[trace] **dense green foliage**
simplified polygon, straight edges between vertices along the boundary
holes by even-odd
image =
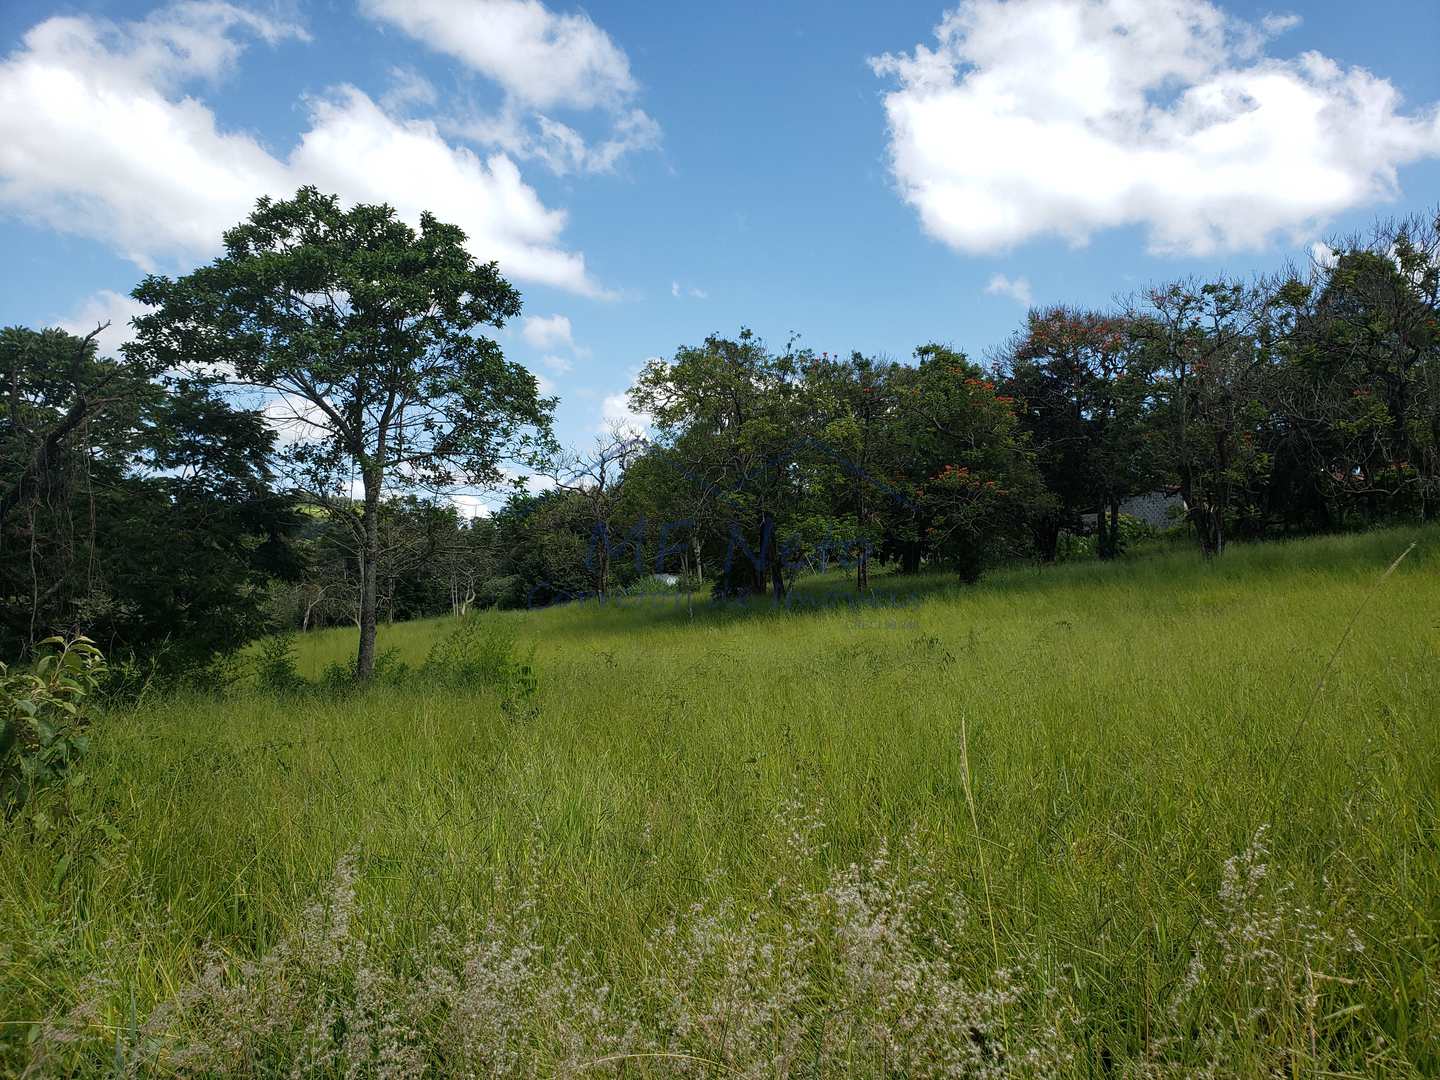
[[[0,813],[6,821],[37,792],[66,778],[88,748],[88,702],[106,671],[104,657],[89,639],[79,638],[69,642],[57,637],[39,643],[42,653],[31,671],[13,671],[0,662]]]
[[[7,1068],[87,1076],[132,1071],[281,1075],[732,1075],[1433,1076],[1440,1062],[1440,857],[1438,853],[1440,540],[1431,528],[1244,546],[1208,562],[1188,546],[1116,562],[1001,570],[964,589],[949,575],[875,573],[870,604],[840,575],[799,580],[792,604],[708,605],[665,596],[482,617],[534,648],[535,712],[506,713],[501,690],[416,681],[330,696],[249,689],[226,699],[160,699],[96,723],[85,783],[50,792],[0,835],[0,1053]],[[451,618],[381,628],[381,648],[417,670],[457,626]],[[306,681],[353,657],[353,629],[304,636],[295,659]]]
[[[84,632],[116,660],[172,672],[200,666],[247,643],[267,628],[267,587],[297,570],[285,537],[296,521],[289,498],[275,491],[268,463],[276,437],[258,413],[235,408],[209,387],[144,364],[99,357],[93,338],[11,328],[0,331],[0,465],[7,479],[0,507],[0,653],[17,660],[50,634]]]

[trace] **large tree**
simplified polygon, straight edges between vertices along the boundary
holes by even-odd
[[[632,406],[653,416],[662,444],[691,476],[693,487],[715,493],[714,504],[732,526],[720,591],[764,592],[768,576],[776,601],[784,599],[786,588],[782,530],[797,508],[796,462],[811,443],[802,375],[810,355],[789,350],[774,354],[750,331],[744,328],[734,340],[711,334],[701,346],[680,348],[672,362],[653,359],[641,373],[629,395]]]
[[[895,406],[891,424],[893,480],[896,494],[882,502],[887,552],[897,556],[903,574],[918,571],[923,558],[951,569],[972,582],[986,566],[1028,550],[1028,522],[1049,506],[1033,452],[1016,416],[1015,402],[962,353],[934,343],[917,348],[915,366],[897,366],[890,372]]]
[[[386,205],[342,206],[337,198],[307,187],[288,200],[261,199],[248,219],[224,234],[224,255],[180,279],[148,276],[132,295],[155,310],[136,320],[137,337],[127,354],[169,367],[208,371],[213,378],[269,394],[271,411],[292,420],[296,429],[279,453],[287,474],[301,494],[325,508],[354,533],[361,567],[357,679],[368,679],[374,667],[378,577],[381,559],[381,499],[388,488],[442,490],[499,485],[505,461],[530,462],[549,447],[553,400],[540,397],[532,374],[504,357],[498,344],[478,329],[501,326],[520,312],[520,297],[492,263],[480,263],[467,251],[464,231],[424,213],[417,232]]]
[[[837,538],[847,531],[837,523],[846,520],[853,535],[838,554],[854,552],[857,592],[868,592],[871,555],[878,547],[882,507],[899,494],[885,476],[895,471],[896,388],[899,366],[877,361],[855,352],[846,360],[824,356],[807,370],[807,383],[820,426],[819,447],[816,476],[823,502],[835,513]]]
[[[1222,279],[1201,284],[1177,283],[1150,291],[1148,308],[1131,319],[1136,343],[1147,350],[1155,371],[1156,420],[1167,444],[1165,451],[1204,555],[1220,555],[1226,543],[1228,524],[1237,496],[1269,468],[1268,456],[1255,434],[1267,415],[1266,384],[1278,345],[1271,324],[1274,294],[1267,282],[1247,283]]]
[[[1007,394],[1017,400],[1022,428],[1030,435],[1046,485],[1055,496],[1055,511],[1036,518],[1035,539],[1042,559],[1054,560],[1060,530],[1078,531],[1084,511],[1096,514],[1097,554],[1104,559],[1119,555],[1119,505],[1124,498],[1151,489],[1158,481],[1159,464],[1146,437],[1151,394],[1150,351],[1133,337],[1130,320],[1113,314],[1058,306],[1029,313],[1026,326],[1000,357],[999,367]]]

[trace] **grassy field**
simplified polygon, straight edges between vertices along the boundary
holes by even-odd
[[[671,597],[483,617],[532,659],[537,688],[450,687],[424,674],[352,695],[239,690],[222,699],[159,699],[100,718],[85,780],[0,831],[0,1067],[39,1074],[516,1075],[1423,1076],[1440,1074],[1440,532],[1397,531],[1235,548],[1210,566],[1186,549],[1104,564],[999,572],[972,589],[882,577],[876,603],[851,605],[838,578],[806,581],[795,609],[721,607]],[[382,629],[381,645],[416,668],[455,624],[443,619]],[[353,633],[321,632],[300,641],[300,670],[311,678],[352,651]]]

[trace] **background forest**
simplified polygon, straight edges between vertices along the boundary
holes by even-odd
[[[151,278],[136,291],[162,319],[120,356],[106,355],[104,327],[83,339],[56,329],[7,328],[0,339],[0,451],[9,480],[0,501],[0,648],[18,660],[51,634],[91,636],[123,671],[170,675],[201,672],[270,630],[361,624],[367,583],[381,622],[488,607],[518,608],[703,582],[716,596],[785,595],[801,572],[845,565],[863,592],[873,571],[947,570],[966,582],[1005,562],[1116,557],[1139,538],[1168,529],[1218,557],[1230,540],[1360,528],[1378,523],[1434,519],[1440,500],[1440,224],[1408,219],[1338,245],[1319,262],[1266,280],[1165,283],[1110,311],[1040,308],[983,362],[931,342],[909,360],[811,353],[795,339],[776,349],[748,331],[709,337],[643,369],[629,395],[652,429],[615,426],[591,445],[562,452],[548,433],[551,407],[522,367],[485,355],[512,388],[479,381],[487,400],[454,400],[443,418],[420,413],[449,390],[413,384],[414,404],[386,429],[399,441],[430,435],[423,454],[408,453],[362,498],[365,447],[303,429],[325,393],[301,394],[301,424],[275,421],[305,387],[261,370],[274,339],[241,343],[239,322],[201,339],[180,334],[177,311],[220,286],[199,272],[175,284]],[[523,472],[531,480],[488,515],[465,518],[445,494],[475,479],[491,490]],[[455,314],[455,325],[513,317],[520,299],[489,267],[463,271],[484,274],[492,308]],[[457,445],[434,440],[460,423],[491,441],[457,468]],[[1172,508],[1168,519],[1140,521],[1123,512],[1129,499],[1149,495]],[[294,212],[342,215],[334,199],[313,201],[275,204]],[[235,244],[264,244],[259,212]],[[248,264],[236,245],[215,272]],[[355,368],[362,376],[385,370],[379,354]]]

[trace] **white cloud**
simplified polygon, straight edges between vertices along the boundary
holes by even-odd
[[[556,13],[537,0],[361,0],[362,13],[394,26],[437,51],[452,56],[474,71],[498,83],[506,96],[500,112],[453,125],[467,138],[498,147],[517,156],[539,160],[556,173],[609,172],[627,153],[659,147],[661,127],[633,102],[638,90],[625,52],[583,12]],[[542,112],[558,108],[583,111],[600,110],[610,116],[609,134],[590,141],[574,127]]]
[[[309,126],[287,160],[275,157],[249,134],[221,131],[210,108],[181,89],[197,79],[216,79],[232,66],[244,46],[236,35],[244,31],[273,43],[300,32],[221,3],[178,4],[137,23],[117,24],[96,19],[56,17],[31,28],[21,48],[0,62],[0,209],[16,212],[56,229],[102,240],[146,270],[195,262],[217,252],[222,231],[246,216],[259,195],[286,196],[308,182],[352,200],[388,201],[413,223],[425,208],[465,229],[477,258],[498,260],[506,274],[588,295],[604,295],[586,272],[583,256],[558,246],[566,214],[545,207],[509,157],[500,152],[483,159],[446,141],[431,122],[395,120],[359,90],[346,86],[309,102]]]
[[[1315,241],[1310,246],[1310,253],[1313,264],[1317,267],[1329,269],[1334,267],[1338,262],[1338,253],[1328,244],[1322,241]]]
[[[571,323],[568,317],[560,314],[548,316],[527,316],[523,319],[521,331],[523,339],[532,346],[538,349],[551,349],[561,346],[575,348]]]
[[[477,518],[488,517],[493,510],[482,495],[459,493],[448,496],[462,519],[473,520]]]
[[[552,371],[558,374],[567,374],[573,370],[573,365],[571,361],[561,356],[555,355],[545,355],[540,361],[543,366]]]
[[[389,202],[407,219],[414,221],[425,208],[465,230],[478,257],[499,260],[502,270],[514,276],[594,296],[606,295],[587,274],[583,256],[554,246],[565,223],[565,212],[546,208],[510,158],[499,153],[482,160],[467,149],[448,145],[431,121],[392,119],[358,89],[343,86],[333,96],[312,102],[312,126],[290,158],[294,176],[351,199]]]
[[[72,313],[58,321],[59,328],[83,337],[108,322],[110,326],[97,337],[97,347],[102,355],[117,356],[122,346],[134,339],[134,331],[129,320],[150,309],[127,296],[109,289],[102,289],[93,294],[80,304]]]
[[[599,421],[596,427],[598,433],[617,431],[635,437],[647,436],[653,424],[653,418],[650,414],[632,410],[626,392],[618,392],[605,395],[601,400]],[[643,365],[629,373],[632,384],[643,369]],[[646,364],[659,358],[649,357]]]
[[[694,286],[684,287],[677,281],[672,281],[671,290],[672,297],[680,298],[686,296],[697,299],[707,299],[709,295],[706,290]]]
[[[1033,303],[1033,293],[1031,285],[1027,278],[1023,276],[1011,279],[1002,273],[996,273],[991,277],[984,290],[987,295],[1007,296],[1019,303],[1028,307]]]
[[[266,394],[261,411],[271,428],[275,430],[280,444],[317,442],[327,438],[330,428],[330,423],[323,410],[315,403],[298,395],[271,392]]]
[[[446,125],[455,133],[480,144],[491,145],[523,159],[537,160],[557,174],[612,172],[621,159],[628,153],[657,148],[661,142],[660,126],[642,110],[631,109],[615,117],[608,136],[590,142],[575,128],[542,114],[530,115],[508,103],[499,113]]]
[[[389,23],[440,52],[447,53],[500,84],[514,98],[539,109],[566,106],[583,109],[619,104],[631,96],[636,88],[625,53],[585,13],[555,14],[537,0],[360,0],[364,15]]]
[[[627,396],[624,392],[608,394],[602,399],[600,420],[596,431],[605,432],[616,430],[631,436],[643,436],[647,434],[653,422],[653,418],[649,414],[633,411],[630,407]]]
[[[381,106],[389,113],[403,112],[414,106],[433,106],[438,100],[438,92],[431,82],[413,69],[401,67],[393,67],[390,72],[390,87],[380,99]]]
[[[123,26],[86,18],[52,18],[26,33],[23,47],[0,64],[0,204],[59,230],[100,238],[145,269],[154,269],[157,259],[177,254],[194,257],[218,248],[219,237],[259,195],[285,189],[285,169],[248,135],[220,133],[209,110],[192,97],[173,98],[174,84],[187,78],[218,76],[240,51],[230,32],[242,24],[225,9],[218,9],[205,34],[199,13],[191,7],[189,19],[176,24],[155,17]]]
[[[1398,166],[1440,153],[1440,113],[1403,113],[1400,95],[1389,81],[1310,51],[1290,61],[1265,56],[1266,39],[1295,24],[1293,16],[1270,17],[1257,26],[1235,20],[1206,0],[964,0],[937,26],[937,45],[872,60],[873,68],[899,85],[885,97],[893,174],[902,197],[916,208],[926,231],[963,252],[994,252],[1045,234],[1083,244],[1096,230],[1141,225],[1154,251],[1200,253],[1264,246],[1277,232],[1295,238],[1334,214],[1395,195]]]
[[[1303,20],[1299,15],[1291,13],[1277,14],[1272,13],[1262,17],[1260,24],[1262,33],[1267,37],[1277,36],[1299,26]]]

